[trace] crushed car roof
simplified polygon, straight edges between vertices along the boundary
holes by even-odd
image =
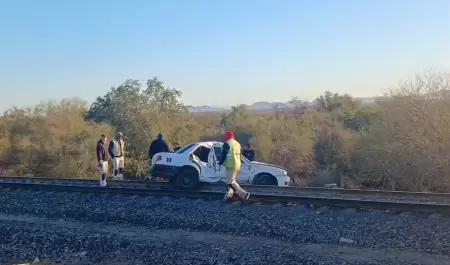
[[[210,148],[214,146],[220,146],[220,148],[223,144],[222,142],[216,141],[205,141],[203,142],[197,142],[196,144],[205,146]]]

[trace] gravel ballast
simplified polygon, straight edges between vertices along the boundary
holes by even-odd
[[[191,232],[179,230],[156,230],[124,226],[74,222],[61,219],[55,220],[25,216],[0,215],[0,263],[5,264],[29,262],[37,259],[67,264],[85,265],[92,264],[131,264],[136,265],[143,264],[178,265],[206,264],[225,265],[243,264],[252,265],[268,264],[353,265],[361,264],[374,265],[412,265],[416,264],[441,265],[450,262],[449,258],[445,256],[433,255],[402,251],[386,251],[322,244],[297,244],[287,243],[280,240],[255,237],[230,236],[204,232]]]
[[[168,253],[162,257],[168,257],[172,247],[183,250],[187,253],[194,251],[193,257],[201,252],[211,258],[215,257],[213,253],[222,253],[220,249],[235,246],[234,240],[238,238],[244,240],[249,238],[253,239],[251,244],[242,244],[237,248],[250,255],[257,253],[264,262],[277,262],[284,256],[283,264],[302,264],[301,262],[293,263],[289,257],[296,259],[303,258],[309,261],[303,264],[378,264],[363,260],[343,258],[339,254],[332,258],[310,250],[319,246],[337,251],[341,248],[357,249],[357,253],[379,253],[371,260],[387,259],[380,264],[388,264],[395,253],[405,253],[391,264],[401,264],[409,256],[408,264],[435,264],[433,263],[414,263],[414,255],[429,255],[443,264],[450,262],[448,258],[450,250],[450,220],[443,218],[428,218],[424,215],[409,214],[403,215],[376,213],[354,213],[338,210],[324,211],[320,212],[302,207],[289,207],[277,205],[247,205],[229,204],[219,201],[207,201],[178,198],[150,197],[53,192],[22,191],[0,192],[0,212],[6,216],[19,216],[26,215],[57,220],[63,218],[75,223],[90,223],[82,229],[87,233],[80,234],[73,228],[65,228],[62,224],[55,230],[54,237],[65,234],[80,236],[78,241],[88,242],[88,235],[94,233],[88,229],[96,224],[147,230],[153,233],[169,233],[174,230],[199,235],[207,235],[215,237],[229,237],[225,241],[217,239],[218,245],[214,251],[213,243],[209,242],[186,243],[186,235],[180,236],[174,240],[148,241],[130,243],[130,239],[120,236],[116,239],[107,239],[109,233],[98,233],[107,246],[109,241],[125,242],[138,253],[144,253],[148,247],[160,248]],[[169,263],[166,264],[258,264],[250,256],[246,262],[228,261],[226,256],[221,263],[209,263],[208,259],[189,263]],[[28,228],[52,235],[49,225],[39,221]],[[24,224],[23,237],[32,236],[35,232],[26,230]],[[1,229],[5,233],[13,233],[18,225],[14,224],[9,230]],[[10,221],[5,217],[0,225],[7,228]],[[339,260],[332,263],[319,263],[334,259]],[[68,243],[59,243],[54,246],[73,245]],[[278,257],[270,260],[268,254]],[[3,245],[7,244],[1,236]]]

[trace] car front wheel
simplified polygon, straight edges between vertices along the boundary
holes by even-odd
[[[277,180],[273,175],[267,173],[264,173],[257,175],[253,184],[258,185],[278,185],[278,181]]]
[[[198,188],[199,184],[199,180],[198,173],[195,169],[191,168],[183,168],[179,174],[177,174],[174,185],[178,188],[183,189],[194,189]]]

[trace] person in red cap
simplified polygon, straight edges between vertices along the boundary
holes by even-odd
[[[235,139],[234,133],[231,131],[227,131],[224,136],[224,143],[222,147],[222,153],[221,158],[218,164],[221,166],[223,165],[226,171],[225,173],[226,179],[228,186],[228,190],[224,198],[226,200],[230,199],[233,195],[235,191],[241,199],[248,200],[250,196],[250,193],[246,191],[236,182],[236,178],[239,171],[241,167],[241,145]]]

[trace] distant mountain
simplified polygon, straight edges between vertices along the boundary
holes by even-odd
[[[186,108],[191,112],[195,113],[196,112],[210,112],[225,111],[230,109],[230,107],[224,106],[226,107],[216,106],[210,106],[205,105],[201,106],[190,106]]]
[[[293,107],[293,104],[289,102],[277,102],[259,101],[261,102],[256,102],[250,105],[248,105],[249,110],[257,111],[266,110],[270,110],[277,107],[286,108],[288,108]],[[232,108],[229,106],[212,106],[204,105],[202,106],[192,106],[188,107],[189,111],[194,113],[201,112],[218,112],[230,110]],[[359,100],[364,104],[370,104],[375,102],[376,98],[374,97],[364,97],[362,98],[354,98],[355,100]]]
[[[263,101],[254,103],[253,104],[248,106],[250,110],[264,110],[271,109],[277,106],[285,104],[286,103],[280,102],[272,102]]]
[[[288,107],[292,105],[287,102],[271,102],[263,101],[261,102],[257,102],[252,104],[248,106],[250,110],[258,111],[261,110],[268,110],[272,109],[277,106],[282,107]],[[209,112],[226,111],[231,109],[231,106],[212,106],[204,105],[202,106],[189,106],[188,109],[191,112]]]
[[[370,104],[375,103],[375,102],[377,98],[378,97],[364,97],[360,98],[355,98],[355,99],[360,101],[364,104]]]

